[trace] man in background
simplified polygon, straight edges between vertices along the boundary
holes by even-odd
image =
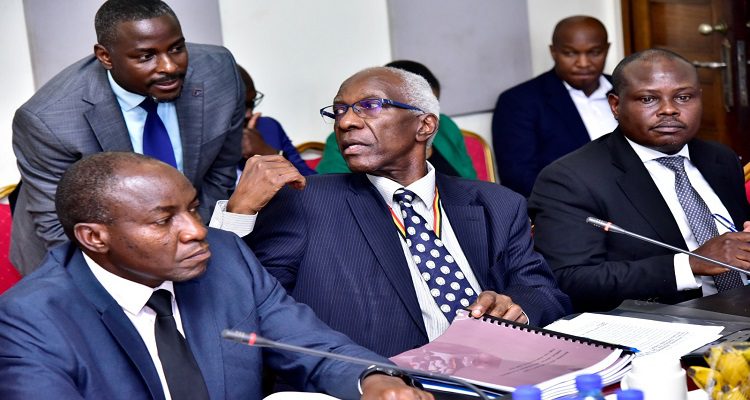
[[[283,188],[258,215],[253,232],[244,238],[267,269],[275,276],[295,299],[309,305],[324,322],[350,336],[356,343],[388,357],[427,343],[446,330],[459,308],[469,307],[476,318],[486,314],[535,325],[544,325],[568,313],[568,298],[559,291],[543,258],[533,250],[524,198],[499,185],[441,175],[426,159],[427,150],[438,128],[439,103],[425,78],[398,68],[375,67],[361,71],[344,81],[332,105],[321,110],[321,114],[332,121],[337,140],[351,173],[309,176],[304,191]]]
[[[257,155],[281,155],[294,165],[303,176],[316,174],[315,170],[311,169],[301,157],[296,148],[287,135],[280,123],[272,117],[263,116],[255,110],[264,97],[263,93],[256,90],[253,79],[245,69],[238,65],[238,70],[246,88],[246,98],[245,105],[246,109],[242,143],[242,155],[243,159],[238,166],[238,173],[241,174],[247,160],[251,157]]]
[[[750,269],[750,233],[739,232],[750,215],[745,197],[743,172],[736,155],[724,146],[696,138],[702,114],[701,90],[696,69],[681,56],[667,50],[653,49],[634,54],[623,59],[613,73],[613,93],[608,96],[612,112],[619,122],[617,129],[553,163],[541,172],[529,201],[529,212],[535,224],[535,245],[552,267],[560,286],[571,298],[577,312],[610,310],[626,299],[646,299],[670,304],[742,286],[745,282],[744,274],[623,235],[608,234],[585,223],[587,216],[609,221],[635,233],[745,269]]]
[[[555,26],[550,51],[555,64],[553,69],[533,79],[507,90],[499,96],[493,116],[492,127],[494,151],[501,183],[511,189],[528,197],[538,173],[547,165],[561,156],[610,131],[616,126],[607,102],[607,93],[612,87],[608,77],[602,74],[609,46],[606,29],[599,20],[587,16],[573,16],[562,20]]]
[[[255,333],[283,343],[388,363],[322,323],[308,307],[294,301],[234,234],[206,228],[198,215],[199,195],[184,175],[165,163],[132,152],[102,153],[89,156],[73,164],[60,180],[55,201],[57,213],[70,242],[53,248],[41,267],[0,297],[0,398],[8,400],[25,399],[165,399],[182,400],[233,399],[261,399],[261,369],[273,369],[299,390],[326,392],[340,398],[359,398],[361,386],[364,399],[432,399],[430,395],[407,386],[401,378],[384,375],[377,370],[299,353],[256,348],[220,338],[224,328]]]
[[[10,255],[12,262],[24,275],[36,268],[50,247],[66,240],[54,209],[53,199],[60,176],[77,160],[87,155],[104,151],[133,151],[159,158],[181,171],[199,191],[201,216],[207,221],[217,200],[228,198],[235,184],[236,166],[240,159],[240,144],[243,124],[245,92],[231,54],[222,47],[186,43],[177,17],[167,4],[154,0],[110,0],[103,3],[95,17],[97,40],[93,53],[56,75],[16,112],[13,124],[13,146],[23,181],[14,214]]]

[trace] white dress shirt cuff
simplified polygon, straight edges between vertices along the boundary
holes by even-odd
[[[226,211],[228,200],[218,200],[212,215],[209,225],[210,227],[232,232],[241,237],[244,237],[253,231],[255,222],[257,217],[257,213],[252,215],[244,214],[239,214]]]
[[[693,274],[689,264],[689,255],[681,253],[674,256],[674,266],[677,290],[681,291],[700,288],[702,285],[701,277],[697,277]]]

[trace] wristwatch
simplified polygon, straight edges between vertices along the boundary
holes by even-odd
[[[423,389],[422,384],[417,380],[411,377],[410,375],[395,367],[391,368],[373,365],[363,371],[359,376],[358,385],[359,393],[362,394],[362,388],[361,383],[369,376],[375,374],[381,374],[401,379],[407,385],[419,389]]]

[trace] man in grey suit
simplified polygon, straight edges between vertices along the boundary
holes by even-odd
[[[49,247],[66,240],[54,209],[54,196],[59,179],[71,164],[89,154],[105,151],[132,151],[162,158],[149,150],[154,147],[144,133],[144,127],[159,119],[162,141],[156,148],[157,152],[167,152],[175,165],[199,191],[201,217],[207,220],[217,200],[228,198],[236,179],[235,167],[241,156],[240,149],[244,111],[244,89],[231,54],[222,47],[186,43],[178,19],[167,4],[153,0],[108,0],[97,12],[95,23],[97,39],[93,54],[75,63],[54,77],[17,111],[13,123],[13,145],[23,182],[19,195],[12,229],[11,261],[24,275],[36,268]],[[141,103],[149,99],[156,100],[151,115]]]

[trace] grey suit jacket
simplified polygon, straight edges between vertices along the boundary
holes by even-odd
[[[13,122],[13,146],[23,181],[14,215],[10,256],[12,262],[23,275],[38,267],[49,247],[66,240],[54,209],[54,197],[58,181],[69,166],[86,155],[106,151],[133,151],[126,125],[116,98],[110,87],[105,70],[93,55],[74,63],[54,77],[17,110]],[[207,222],[216,200],[228,198],[236,179],[235,167],[240,158],[242,127],[244,112],[244,87],[237,73],[233,57],[225,48],[208,45],[188,44],[189,65],[182,93],[175,102],[182,141],[184,174],[198,190],[203,218]]]

